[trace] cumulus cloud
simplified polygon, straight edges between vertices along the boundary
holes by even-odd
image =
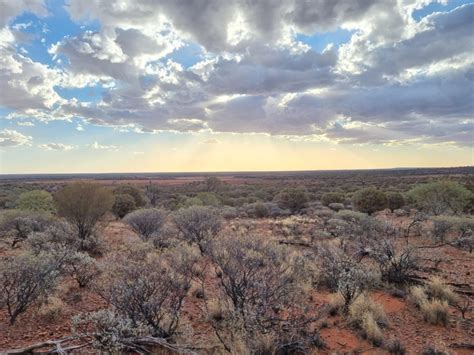
[[[0,146],[5,147],[10,146],[14,146],[31,145],[32,139],[32,137],[30,136],[25,135],[19,132],[14,130],[5,129],[1,131],[0,132]]]
[[[255,132],[296,137],[311,137],[351,144],[398,144],[403,143],[471,145],[474,105],[474,58],[472,54],[472,31],[474,4],[466,4],[449,11],[430,14],[418,22],[412,17],[413,11],[429,4],[429,0],[298,1],[294,0],[259,1],[229,0],[186,1],[182,0],[153,1],[149,0],[126,1],[70,0],[66,7],[72,19],[79,23],[96,19],[100,24],[99,30],[87,30],[62,38],[48,49],[57,66],[37,63],[20,50],[17,44],[21,26],[9,27],[11,19],[27,10],[45,16],[46,11],[41,1],[6,2],[0,37],[0,104],[14,111],[7,118],[52,119],[78,119],[88,123],[142,132],[173,131]],[[350,30],[350,40],[317,52],[296,35],[305,34],[319,41],[318,35],[339,29]],[[102,97],[93,101],[67,99],[58,94],[57,88],[81,88],[93,85],[101,86]],[[187,66],[174,54],[190,44],[200,49]],[[107,146],[95,142],[88,146],[93,149],[117,150],[117,146]]]
[[[73,145],[69,145],[60,143],[48,143],[44,144],[41,144],[37,146],[40,148],[45,150],[54,151],[52,150],[61,151],[66,151],[71,150],[75,148]]]

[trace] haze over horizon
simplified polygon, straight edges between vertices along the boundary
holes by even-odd
[[[173,1],[27,0],[0,0],[0,173],[212,172],[362,169],[406,167],[449,167],[474,165],[474,1],[387,0],[377,1],[300,1],[288,0],[247,2],[242,0]]]

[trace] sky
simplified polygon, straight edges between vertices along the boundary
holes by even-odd
[[[458,166],[474,165],[474,1],[388,0],[155,0],[0,0],[0,173],[162,172],[299,170]]]

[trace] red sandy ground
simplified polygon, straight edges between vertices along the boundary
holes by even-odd
[[[384,329],[385,340],[398,340],[405,345],[408,354],[418,354],[427,346],[447,347],[451,343],[471,343],[474,338],[474,318],[472,313],[468,315],[468,320],[462,321],[458,313],[453,310],[451,320],[447,327],[430,325],[425,322],[415,307],[403,300],[382,291],[376,291],[370,296],[385,309],[389,322],[388,328]],[[0,311],[0,350],[16,348],[51,339],[58,339],[70,335],[70,317],[76,314],[100,309],[106,306],[99,296],[86,289],[79,289],[72,279],[65,279],[56,295],[64,302],[65,306],[59,317],[49,320],[38,314],[37,308],[33,308],[21,316],[13,326],[9,326],[5,310]],[[366,341],[339,316],[326,318],[327,327],[321,330],[321,336],[329,348],[316,353],[331,354],[363,353],[368,354],[386,354],[384,350],[375,347]],[[437,274],[446,280],[465,283],[472,287],[474,283],[472,272],[474,264],[472,255],[467,252],[448,247],[437,249],[428,249],[425,256],[427,264],[438,256],[443,256],[445,260],[441,265]],[[192,339],[209,347],[212,331],[202,311],[202,300],[189,295],[184,306],[184,316],[193,329]],[[138,241],[138,237],[121,222],[111,220],[102,232],[104,239],[111,249],[124,249]],[[315,291],[311,298],[315,310],[327,304],[329,298],[327,293]],[[251,221],[253,230],[264,235],[270,235],[269,221],[265,220]],[[409,242],[421,245],[429,243],[428,238],[416,237]],[[468,354],[469,351],[449,349],[451,354]],[[398,223],[404,223],[403,218],[393,218]]]

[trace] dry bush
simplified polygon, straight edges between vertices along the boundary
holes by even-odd
[[[150,329],[144,324],[134,322],[130,319],[125,317],[110,310],[100,310],[95,312],[76,315],[72,319],[72,327],[74,334],[78,337],[87,337],[92,339],[92,344],[93,348],[106,353],[120,353],[132,350],[136,350],[133,345],[133,341],[138,338],[146,336],[150,334]]]
[[[273,346],[281,350],[296,348],[306,349],[319,340],[318,333],[309,331],[308,324],[313,320],[303,315],[302,310],[297,311],[302,305],[298,299],[302,296],[299,285],[304,276],[299,273],[305,268],[301,265],[302,260],[293,258],[286,248],[268,243],[256,238],[246,237],[235,238],[225,237],[212,243],[212,249],[211,258],[219,278],[222,294],[218,307],[214,307],[211,320],[219,320],[213,322],[216,333],[221,341],[228,350],[235,347],[237,337],[243,343],[249,352],[255,353],[261,345],[257,341],[264,333],[271,337]]]
[[[366,188],[355,192],[352,198],[352,203],[355,210],[366,213],[370,215],[375,212],[380,211],[384,209],[388,206],[387,198],[384,192],[379,190],[375,188]]]
[[[173,254],[147,256],[140,258],[132,258],[126,255],[109,260],[105,267],[104,276],[96,282],[96,288],[100,295],[114,308],[115,312],[129,319],[134,327],[144,324],[152,329],[152,335],[162,338],[168,338],[174,335],[179,325],[180,313],[184,298],[189,290],[191,278],[192,265],[196,259],[177,252]]]
[[[355,322],[356,324],[360,324],[364,314],[366,313],[370,313],[377,324],[383,327],[387,326],[388,320],[384,310],[382,306],[373,301],[368,295],[362,294],[353,302],[349,308],[349,314],[351,321]]]
[[[182,237],[187,243],[197,245],[202,254],[206,253],[207,246],[211,239],[216,236],[221,229],[222,226],[221,217],[215,209],[209,207],[199,206],[192,206],[192,207],[181,209],[174,214],[173,218],[174,222]]]
[[[43,231],[51,222],[51,217],[44,215],[38,213],[34,214],[22,211],[13,210],[3,212],[0,216],[0,233],[6,242],[8,242],[13,249],[19,243],[26,240],[33,233]]]
[[[57,253],[62,253],[66,251],[73,253],[79,249],[80,245],[73,227],[68,223],[64,221],[57,221],[49,226],[42,232],[33,233],[28,239],[28,244],[33,253],[38,254],[42,252]]]
[[[423,287],[419,286],[415,286],[410,289],[409,299],[419,308],[422,313],[424,320],[432,324],[438,324],[447,325],[449,316],[449,307],[447,301],[441,300],[435,298],[429,299]]]
[[[325,284],[330,290],[336,291],[340,294],[344,301],[344,312],[347,312],[350,304],[364,292],[377,285],[380,277],[377,273],[362,264],[348,255],[341,249],[333,247],[324,247],[319,250],[318,255],[321,265],[321,282]]]
[[[136,205],[135,200],[132,195],[126,194],[115,194],[114,203],[112,207],[112,211],[117,217],[122,218],[129,213],[135,210],[136,209]]]
[[[51,322],[57,320],[60,316],[64,314],[67,307],[65,303],[58,297],[53,296],[48,298],[47,298],[45,302],[41,304],[40,308],[38,310],[38,314],[44,319]]]
[[[398,340],[394,340],[387,344],[386,349],[391,355],[405,355],[406,353],[406,349],[404,345]]]
[[[371,313],[364,313],[362,317],[362,321],[360,326],[363,332],[364,337],[366,338],[374,344],[378,346],[382,344],[383,340],[383,334],[379,326]]]
[[[130,213],[126,215],[123,221],[131,227],[139,236],[142,240],[146,241],[153,237],[159,237],[158,235],[165,222],[165,213],[157,209],[142,209]]]
[[[434,277],[431,278],[429,282],[426,285],[425,289],[429,297],[439,299],[439,300],[448,302],[450,304],[455,304],[458,299],[457,295],[453,292],[449,285],[445,284],[440,277]]]
[[[26,253],[18,256],[6,258],[0,263],[0,307],[6,309],[10,319],[10,324],[14,323],[19,315],[23,313],[34,303],[39,303],[43,302],[55,287],[63,265],[64,259],[58,258],[52,255],[43,253],[36,255],[30,253]]]
[[[386,239],[375,241],[371,244],[373,249],[372,256],[378,264],[383,281],[384,280],[391,283],[400,284],[404,284],[408,282],[414,271],[418,269],[419,265],[419,260],[416,253],[416,249],[408,246],[400,248],[396,246],[393,239]]]
[[[84,253],[77,252],[73,255],[68,263],[69,271],[76,281],[81,288],[86,287],[100,274],[100,270],[98,265],[95,259]]]

